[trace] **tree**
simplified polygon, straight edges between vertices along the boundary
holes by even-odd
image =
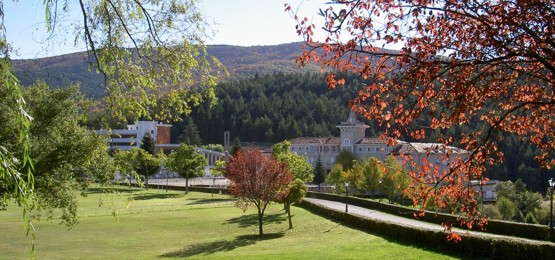
[[[336,158],[336,163],[341,164],[343,168],[343,169],[347,170],[348,169],[352,169],[357,159],[356,158],[352,153],[346,150],[341,150],[343,151],[340,151]]]
[[[383,181],[383,173],[379,165],[379,161],[374,157],[369,157],[363,164],[363,170],[362,170],[364,178],[364,188],[372,192],[373,198],[377,189],[380,188],[380,181]]]
[[[345,174],[344,174],[342,165],[338,163],[336,163],[332,168],[325,181],[325,183],[334,187],[336,193],[340,193],[344,191]]]
[[[226,163],[225,161],[217,160],[214,164],[214,165],[210,170],[213,180],[213,185],[215,185],[215,182],[216,176],[220,176],[224,174]],[[212,190],[212,197],[213,195],[213,188]],[[221,189],[220,192],[221,194]]]
[[[148,181],[150,177],[158,173],[164,162],[164,154],[160,153],[156,155],[151,154],[143,149],[138,149],[133,149],[131,154],[132,158],[131,157],[133,167],[136,173],[143,177],[145,179],[146,189],[148,190],[149,186]]]
[[[152,155],[154,155],[155,146],[154,141],[150,134],[148,133],[146,133],[142,139],[140,146],[141,149]]]
[[[231,155],[235,156],[237,152],[241,149],[241,143],[238,137],[236,136],[233,142],[232,148],[231,151]]]
[[[359,164],[361,163],[357,161],[356,160],[352,168],[347,170],[343,172],[345,180],[349,183],[349,190],[350,190],[354,189],[356,192],[360,192],[364,190],[364,181],[365,177],[363,174],[364,168],[363,170],[363,165]]]
[[[305,196],[308,189],[306,185],[302,180],[297,178],[290,182],[288,186],[289,191],[287,195],[281,198],[278,202],[285,204],[285,210],[288,216],[289,229],[293,228],[292,220],[291,211],[290,207],[292,203],[300,203]]]
[[[294,179],[299,179],[305,183],[310,182],[314,177],[313,173],[314,169],[304,156],[298,155],[290,151],[290,141],[282,141],[284,142],[277,143],[272,146],[272,153],[275,158],[281,162],[284,162],[291,173]]]
[[[514,205],[508,198],[504,197],[499,197],[497,200],[495,205],[499,211],[501,215],[503,220],[512,220],[514,215],[515,215],[515,207]]]
[[[75,45],[84,45],[87,49],[88,59],[91,70],[104,76],[104,84],[97,88],[107,91],[105,101],[106,107],[114,117],[122,120],[127,116],[134,119],[143,116],[163,119],[190,112],[190,108],[206,100],[210,101],[214,100],[214,87],[216,80],[214,69],[221,70],[222,66],[216,59],[208,55],[203,41],[210,33],[202,15],[198,12],[195,1],[181,0],[172,1],[170,5],[164,1],[135,1],[131,0],[79,1],[76,5],[69,1],[47,0],[43,2],[45,10],[45,24],[49,35],[55,35],[58,28],[68,28],[68,21],[63,17],[71,17],[72,26],[75,30]],[[17,78],[13,75],[10,58],[12,48],[8,43],[5,29],[3,8],[0,8],[0,66],[1,76],[0,93],[9,106],[18,110],[13,115],[17,145],[0,142],[0,175],[2,204],[10,197],[14,197],[23,208],[26,221],[28,211],[37,199],[33,194],[35,181],[28,137],[31,119],[26,110],[25,102]],[[53,178],[51,183],[57,185],[57,178]],[[73,22],[80,15],[81,21]],[[76,11],[78,16],[71,15]]]
[[[197,153],[194,146],[182,143],[177,150],[172,152],[169,156],[167,164],[168,168],[172,171],[178,173],[182,177],[186,179],[186,188],[185,193],[189,192],[188,186],[189,178],[195,177],[202,176],[204,172],[204,168],[208,165],[207,159],[201,154]]]
[[[326,175],[326,171],[324,167],[321,159],[319,155],[315,165],[314,173],[314,177],[313,182],[317,184],[318,186],[318,192],[320,192],[320,186],[322,185],[320,184],[325,182]]]
[[[264,157],[260,150],[252,149],[241,149],[236,154],[226,166],[225,175],[230,181],[229,192],[240,199],[237,205],[245,211],[252,202],[257,208],[259,231],[259,235],[263,235],[263,216],[268,204],[272,201],[279,201],[289,193],[288,186],[292,179],[292,176],[285,164],[280,162],[276,159]]]
[[[107,185],[114,178],[105,138],[98,135],[79,125],[84,116],[80,113],[85,110],[84,103],[75,86],[65,89],[50,90],[43,82],[37,82],[34,86],[24,89],[23,96],[29,106],[27,111],[32,118],[27,134],[28,146],[14,154],[18,158],[23,158],[26,151],[33,160],[33,176],[27,175],[27,182],[32,177],[33,191],[27,198],[34,201],[32,209],[40,211],[45,210],[47,219],[54,219],[54,209],[59,209],[62,215],[61,222],[67,225],[73,225],[77,223],[77,199],[74,192],[78,190],[84,190],[93,181]],[[12,148],[20,147],[17,120],[11,116],[19,110],[3,110],[2,115],[3,126],[0,130],[0,142]],[[13,190],[3,190],[9,187],[10,181],[0,183],[0,190],[3,196],[8,196]]]
[[[478,202],[471,186],[466,184],[473,180],[482,180],[486,165],[502,162],[503,154],[497,148],[507,134],[513,133],[538,147],[540,152],[536,159],[547,169],[555,165],[555,133],[552,129],[555,103],[555,62],[553,54],[555,49],[552,38],[552,24],[555,17],[552,6],[541,0],[522,1],[421,1],[417,0],[353,1],[330,1],[330,6],[320,11],[324,19],[323,26],[311,24],[308,19],[297,15],[298,21],[297,32],[305,38],[307,45],[298,60],[302,66],[314,61],[335,72],[354,72],[364,80],[364,85],[350,104],[352,109],[377,122],[386,128],[383,135],[392,143],[402,135],[421,140],[432,131],[441,131],[459,125],[471,126],[471,122],[478,122],[469,134],[458,137],[439,138],[439,142],[456,145],[470,151],[469,156],[452,164],[449,171],[432,171],[427,174],[412,173],[412,196],[417,196],[414,201],[424,209],[426,202],[437,198],[446,202],[456,200],[460,201],[457,211],[473,224],[485,224],[484,220],[477,212]],[[339,74],[329,73],[328,86],[332,88],[344,82]],[[321,26],[325,33],[324,40],[314,38],[314,29]],[[430,179],[442,180],[440,185],[418,185]],[[394,45],[401,47],[396,52],[379,48]],[[419,123],[424,115],[432,117],[423,125]],[[454,233],[449,237],[459,240],[460,236]],[[285,8],[292,13],[291,5]]]
[[[383,192],[388,198],[390,202],[395,198],[399,199],[402,195],[404,190],[408,188],[410,183],[410,178],[408,174],[403,167],[397,160],[394,156],[388,156],[384,164],[382,165],[383,175],[382,183],[380,185],[380,194]]]
[[[179,136],[178,139],[179,142],[191,145],[199,146],[202,142],[200,138],[198,128],[196,124],[194,122],[191,117],[187,117],[186,121],[186,125]]]
[[[4,134],[0,135],[0,208],[5,207],[10,199],[14,199],[17,204],[22,206],[23,210],[24,227],[26,234],[32,233],[31,224],[31,218],[29,212],[32,209],[34,182],[32,171],[33,169],[32,159],[29,151],[29,138],[30,124],[32,117],[27,113],[23,94],[18,82],[17,78],[13,76],[11,64],[6,57],[0,58],[0,111],[0,120],[3,126],[1,130],[12,129],[13,138],[3,140]],[[3,29],[0,33],[0,51],[5,52],[6,41]],[[3,13],[1,13],[0,18],[3,18]]]

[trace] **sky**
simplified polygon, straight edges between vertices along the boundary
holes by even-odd
[[[244,46],[265,45],[271,45],[294,42],[303,40],[295,31],[295,21],[284,10],[284,3],[290,3],[293,8],[298,8],[298,13],[311,19],[317,19],[318,7],[322,7],[325,1],[321,0],[205,0],[200,3],[199,8],[209,22],[214,23],[213,29],[215,33],[213,38],[207,40],[206,44],[223,44]],[[84,50],[84,46],[73,47],[74,36],[73,29],[74,23],[79,23],[78,15],[63,17],[65,22],[56,29],[54,35],[47,34],[44,25],[45,9],[43,5],[43,0],[23,0],[15,3],[11,0],[6,0],[4,3],[6,35],[7,39],[12,45],[15,51],[11,57],[17,59],[26,59],[60,55]]]

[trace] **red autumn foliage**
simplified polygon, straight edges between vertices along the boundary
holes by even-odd
[[[551,0],[498,1],[480,0],[469,1],[461,0],[334,0],[321,10],[320,14],[325,19],[324,24],[314,25],[299,17],[296,31],[305,38],[306,46],[302,55],[297,61],[301,65],[316,61],[324,69],[332,69],[335,73],[328,79],[329,87],[334,88],[341,80],[335,77],[341,72],[357,73],[367,83],[351,103],[352,109],[370,119],[375,120],[388,129],[382,136],[393,142],[405,132],[415,139],[427,138],[425,129],[445,129],[460,125],[477,126],[473,133],[457,138],[457,144],[449,137],[441,138],[438,142],[463,148],[471,152],[467,158],[452,162],[450,171],[440,171],[431,164],[411,172],[413,184],[404,192],[423,208],[431,202],[437,207],[461,215],[462,225],[481,226],[486,223],[477,210],[479,196],[468,183],[472,180],[486,181],[483,174],[488,164],[494,164],[503,160],[503,155],[497,148],[507,133],[518,134],[522,141],[532,143],[540,149],[540,155],[535,158],[546,168],[555,166],[555,37],[555,11]],[[425,115],[433,118],[428,125],[416,127],[414,122]],[[323,28],[327,37],[321,41],[313,38],[315,28]],[[400,50],[395,51],[381,49],[394,45]],[[450,239],[457,241],[460,236],[452,235]],[[289,13],[296,9],[285,6]],[[450,231],[452,223],[444,226]]]
[[[285,164],[273,158],[265,157],[259,149],[240,149],[227,165],[225,171],[224,176],[230,180],[229,190],[234,196],[239,197],[238,206],[246,211],[247,206],[252,203],[257,207],[258,212],[259,230],[259,234],[263,236],[263,228],[262,223],[264,213],[269,203],[273,201],[280,201],[289,193],[288,186],[292,179],[292,176]]]

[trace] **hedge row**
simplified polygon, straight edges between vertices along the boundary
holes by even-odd
[[[538,240],[550,241],[555,242],[555,231],[544,225],[539,225],[496,220],[489,220],[487,225],[483,231],[494,234],[505,235]],[[328,200],[342,202],[348,201],[349,204],[359,206],[364,208],[373,209],[394,215],[406,217],[412,217],[419,211],[413,208],[412,208],[369,200],[355,197],[348,197],[327,193],[308,192],[306,196],[308,197]],[[427,211],[425,215],[418,220],[439,224],[446,222],[458,223],[457,216],[446,214]],[[456,226],[459,228],[466,229],[466,226]]]
[[[513,239],[493,238],[478,236],[463,237],[459,243],[447,241],[445,232],[434,231],[426,229],[412,227],[408,227],[378,220],[350,214],[305,201],[303,201],[300,206],[316,214],[346,223],[386,238],[401,242],[406,242],[411,244],[418,245],[438,251],[444,251],[451,252],[461,255],[473,257],[484,257],[496,259],[555,259],[555,246],[550,245],[543,243],[530,243]]]

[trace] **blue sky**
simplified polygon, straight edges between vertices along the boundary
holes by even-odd
[[[284,10],[284,4],[289,3],[294,7],[299,7],[300,16],[306,16],[310,19],[318,19],[316,14],[325,1],[311,0],[205,0],[200,3],[200,8],[209,21],[216,23],[213,27],[215,34],[213,39],[207,41],[208,44],[225,44],[245,46],[260,45],[269,45],[293,42],[303,40],[295,31],[295,22]],[[17,52],[11,58],[33,58],[58,55],[83,50],[83,46],[73,47],[73,23],[78,23],[77,16],[64,17],[65,23],[57,28],[54,35],[47,35],[44,29],[44,7],[41,0],[23,0],[15,3],[11,0],[5,0],[4,4],[5,12],[5,25],[7,33],[7,38]]]

